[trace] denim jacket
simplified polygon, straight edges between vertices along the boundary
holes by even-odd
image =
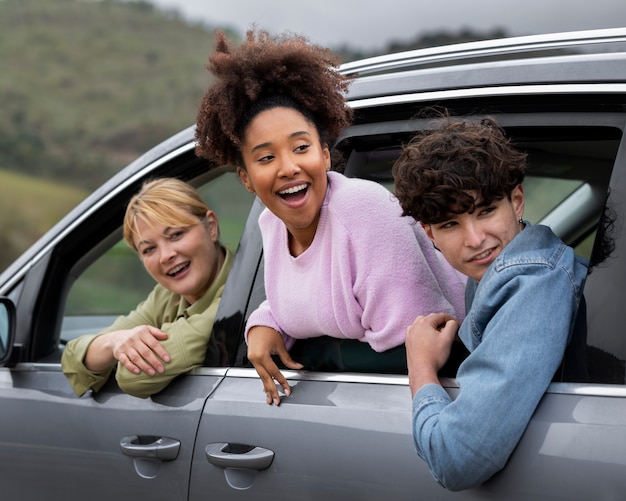
[[[506,247],[492,264],[478,284],[470,280],[466,289],[467,313],[458,334],[471,353],[458,369],[457,378],[460,390],[454,401],[440,385],[428,384],[419,389],[413,400],[413,433],[418,454],[426,461],[435,479],[449,490],[461,490],[479,485],[503,468],[522,435],[561,362],[576,316],[588,265],[586,260],[575,255],[573,249],[565,245],[548,227],[540,225],[532,226],[526,222],[525,228]]]

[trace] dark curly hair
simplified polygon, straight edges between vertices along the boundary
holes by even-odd
[[[504,132],[492,118],[484,118],[479,121],[462,121],[448,118],[438,128],[418,134],[403,148],[403,152],[393,165],[392,171],[395,183],[395,192],[403,210],[403,215],[408,215],[425,224],[442,223],[452,215],[473,212],[477,205],[486,206],[511,195],[512,190],[523,181],[526,167],[526,154],[516,149],[505,136]]]
[[[262,111],[280,106],[296,109],[315,125],[323,143],[328,144],[337,138],[343,128],[351,123],[353,111],[346,105],[345,96],[350,79],[335,71],[340,61],[329,50],[309,43],[306,38],[296,35],[281,35],[272,37],[265,31],[248,30],[246,40],[237,48],[233,48],[222,31],[216,34],[216,50],[209,58],[207,69],[217,77],[217,82],[209,87],[202,100],[197,116],[195,137],[197,141],[196,154],[219,164],[234,164],[245,168],[241,160],[240,147],[246,127],[252,119]]]

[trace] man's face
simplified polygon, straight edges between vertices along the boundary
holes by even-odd
[[[511,193],[510,199],[506,197],[487,206],[477,206],[473,212],[450,216],[446,221],[435,224],[423,224],[425,231],[434,244],[442,253],[446,259],[455,269],[479,282],[487,269],[507,245],[524,227],[519,222],[523,214],[524,204],[523,186],[519,185]]]

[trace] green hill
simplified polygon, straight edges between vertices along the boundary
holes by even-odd
[[[198,103],[211,78],[204,66],[213,47],[213,30],[210,26],[189,23],[173,12],[160,12],[147,2],[68,0],[0,0],[0,103],[0,219],[2,254],[0,258],[1,270],[91,191],[147,149],[194,122]]]
[[[31,177],[0,169],[0,197],[2,209],[0,213],[0,247],[2,251],[0,255],[0,270],[5,268],[9,264],[41,235],[51,227],[88,195],[88,191],[60,183]]]
[[[192,25],[173,12],[160,12],[147,2],[67,0],[0,0],[0,59],[3,69],[0,73],[0,100],[4,103],[0,120],[0,167],[45,178],[62,180],[91,190],[148,148],[194,122],[197,105],[211,77],[204,67],[213,45],[213,29],[201,24]]]

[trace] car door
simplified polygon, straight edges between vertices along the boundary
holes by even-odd
[[[220,216],[222,242],[236,251],[253,199],[243,188],[233,169],[207,172],[207,165],[195,157],[189,137],[182,136],[173,150],[163,147],[157,160],[132,166],[91,196],[77,211],[78,220],[70,215],[36,249],[5,275],[4,289],[16,306],[16,340],[8,366],[0,370],[0,499],[39,500],[100,500],[123,499],[184,500],[188,498],[188,482],[197,429],[204,403],[223,378],[227,368],[202,368],[178,377],[163,391],[145,400],[127,395],[117,387],[113,377],[97,394],[90,391],[78,398],[61,371],[60,359],[65,341],[81,334],[97,332],[119,314],[127,313],[155,284],[142,271],[140,262],[121,241],[121,225],[125,202],[145,178],[174,175],[193,180],[207,202]]]
[[[21,365],[10,371],[4,368],[0,372],[0,434],[0,490],[3,499],[38,500],[81,500],[136,499],[187,500],[188,479],[196,430],[204,400],[219,383],[222,375],[219,371],[201,376],[183,376],[158,395],[148,399],[139,399],[122,393],[113,382],[95,395],[88,394],[82,398],[76,397],[57,364],[34,364],[29,366]]]
[[[454,494],[444,491],[432,478],[425,464],[415,453],[411,433],[410,392],[406,376],[349,374],[298,373],[284,372],[293,388],[292,394],[277,407],[267,405],[258,376],[253,369],[230,369],[226,378],[208,400],[203,411],[192,466],[190,500],[198,501],[210,495],[220,500],[245,495],[247,499],[262,500],[278,499],[373,500],[389,499],[400,500],[454,498]]]

